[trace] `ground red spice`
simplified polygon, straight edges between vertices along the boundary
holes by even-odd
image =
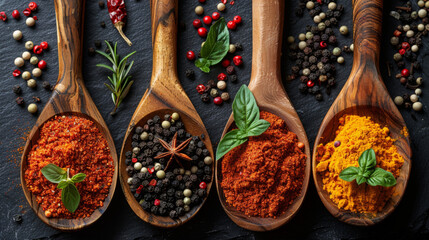
[[[44,210],[47,217],[64,218],[83,218],[88,217],[99,207],[103,206],[104,200],[108,195],[114,171],[114,165],[107,142],[99,130],[94,122],[85,118],[70,115],[68,116],[57,116],[47,122],[42,126],[39,139],[32,149],[27,158],[28,167],[25,173],[25,178],[28,189],[34,194],[38,202]],[[82,182],[75,184],[81,196],[81,200],[78,209],[73,213],[69,212],[62,203],[61,198],[61,190],[56,187],[58,185],[48,181],[41,173],[41,169],[49,163],[53,163],[56,165],[65,169],[70,168],[70,176],[80,173],[84,173],[88,176]]]
[[[226,154],[222,161],[222,179],[221,184],[227,203],[249,216],[266,217],[276,218],[286,211],[288,207],[301,192],[305,171],[305,164],[306,156],[301,148],[298,147],[298,137],[292,132],[288,131],[286,124],[282,119],[273,114],[262,111],[259,116],[271,123],[270,127],[262,135],[254,137],[250,137],[247,142],[235,148]]]

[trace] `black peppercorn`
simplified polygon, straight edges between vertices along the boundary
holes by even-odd
[[[301,83],[299,86],[299,91],[302,93],[306,93],[307,91],[307,85],[305,83]]]
[[[194,79],[195,75],[194,71],[191,69],[187,69],[185,72],[186,77],[190,79]]]
[[[323,95],[319,93],[318,95],[317,93],[315,97],[317,101],[322,101],[323,99]]]
[[[100,21],[100,26],[103,28],[107,27],[106,26],[105,22],[103,20],[101,23]]]
[[[236,50],[241,51],[243,50],[243,47],[241,43],[236,43],[234,44],[236,48]]]
[[[22,93],[22,90],[20,86],[19,85],[15,85],[13,88],[13,92],[16,94],[18,94],[18,95]]]
[[[12,218],[14,222],[19,223],[21,223],[23,219],[22,220],[22,215],[20,214],[14,214]]]
[[[88,55],[90,56],[94,56],[95,54],[95,49],[91,47],[89,48],[88,49]]]
[[[229,77],[231,82],[235,83],[236,81],[237,83],[237,77],[234,73],[234,75],[232,75]]]
[[[227,74],[230,75],[234,74],[235,70],[233,66],[228,66],[226,69]]]
[[[99,0],[101,1],[98,2],[99,7],[102,9],[103,9],[105,5],[104,1]]]
[[[21,97],[17,97],[16,99],[16,103],[19,105],[23,105],[24,103],[24,99]]]
[[[204,102],[206,102],[210,101],[210,97],[208,93],[203,93],[201,96],[201,100]]]

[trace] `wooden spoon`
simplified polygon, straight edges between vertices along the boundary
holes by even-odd
[[[393,102],[382,80],[379,69],[379,57],[381,32],[382,12],[382,0],[353,0],[354,40],[354,60],[352,70],[349,78],[339,95],[331,107],[324,119],[319,130],[315,143],[313,153],[313,175],[318,193],[323,203],[330,213],[342,221],[354,225],[368,226],[379,222],[389,215],[399,203],[405,190],[409,176],[411,165],[411,156],[410,141],[408,136],[403,134],[406,127],[405,123],[400,113]],[[316,163],[317,149],[318,144],[325,144],[335,139],[339,118],[345,114],[352,114],[364,116],[370,116],[372,120],[388,127],[392,138],[397,139],[395,144],[400,154],[404,159],[404,163],[400,171],[392,198],[388,201],[382,211],[373,216],[369,214],[354,213],[340,209],[331,201],[327,192],[323,190],[323,185],[321,177],[316,171],[317,161]]]
[[[212,158],[214,158],[212,147],[208,134],[202,121],[188,97],[180,84],[177,74],[177,26],[178,0],[151,0],[152,39],[153,47],[153,63],[152,76],[150,86],[146,91],[133,116],[128,127],[122,147],[119,170],[120,174],[120,182],[126,198],[130,206],[137,215],[143,220],[153,225],[166,228],[175,227],[179,226],[190,220],[200,209],[206,200],[207,196],[199,206],[193,208],[182,217],[175,219],[155,215],[143,210],[133,195],[127,182],[128,176],[126,169],[125,158],[125,153],[131,150],[132,134],[136,125],[142,126],[151,118],[155,115],[163,116],[168,113],[178,112],[187,132],[195,136],[206,136],[202,139],[209,151]],[[207,184],[207,193],[209,193],[212,182]]]
[[[59,76],[53,94],[40,115],[28,137],[22,157],[21,164],[21,184],[27,200],[32,208],[41,220],[52,227],[61,230],[68,231],[77,230],[88,226],[92,224],[101,217],[109,205],[115,191],[118,172],[116,149],[108,128],[84,85],[82,74],[82,45],[84,0],[54,0],[55,4],[58,38],[58,44]],[[27,168],[27,156],[31,150],[33,145],[37,143],[40,127],[48,120],[57,115],[75,115],[89,119],[97,124],[97,126],[107,141],[114,163],[115,169],[108,196],[105,200],[103,206],[99,208],[88,218],[78,219],[47,218],[43,210],[37,202],[36,199],[28,189],[25,180],[25,172]]]
[[[310,149],[305,131],[298,116],[286,94],[281,79],[280,62],[284,12],[284,1],[280,0],[252,0],[253,36],[253,54],[251,80],[250,79],[249,88],[253,93],[260,109],[261,110],[270,112],[282,118],[286,123],[290,131],[296,133],[300,142],[305,143],[305,152],[307,156],[303,186],[300,194],[283,214],[275,219],[271,218],[249,217],[240,212],[230,205],[226,203],[225,197],[220,183],[222,179],[222,159],[216,161],[216,182],[217,190],[221,204],[228,216],[239,226],[254,231],[267,231],[275,229],[281,226],[290,220],[297,212],[301,205],[307,190],[310,174]],[[225,127],[223,134],[228,132],[234,122],[232,113]]]

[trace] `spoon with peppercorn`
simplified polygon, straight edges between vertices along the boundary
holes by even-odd
[[[302,203],[307,190],[310,174],[310,149],[306,134],[302,124],[287,95],[282,84],[280,64],[281,64],[281,52],[284,12],[284,1],[280,0],[252,0],[253,47],[252,72],[249,87],[253,94],[260,109],[274,114],[284,120],[289,130],[296,134],[300,142],[304,144],[306,157],[305,175],[303,181],[302,189],[300,193],[286,211],[276,218],[272,218],[250,217],[239,211],[227,203],[220,183],[222,179],[222,158],[216,161],[215,172],[217,190],[221,204],[228,216],[239,226],[254,231],[269,231],[280,227],[291,219],[298,211]],[[234,122],[232,113],[224,129],[223,136],[232,129]]]
[[[318,193],[323,203],[330,213],[342,221],[352,225],[367,226],[378,223],[390,215],[399,203],[404,193],[408,181],[411,165],[411,155],[410,142],[404,120],[392,100],[382,80],[379,69],[380,40],[382,32],[382,10],[383,4],[382,0],[353,0],[354,44],[354,60],[352,70],[346,83],[323,120],[314,144],[313,155],[313,176]],[[334,140],[339,126],[339,119],[346,114],[369,116],[374,121],[389,128],[391,138],[396,139],[395,144],[404,161],[392,196],[381,211],[376,214],[354,213],[339,208],[331,200],[328,193],[324,190],[321,176],[316,171],[319,144],[325,144]]]
[[[54,228],[65,231],[69,231],[78,230],[89,226],[99,219],[106,210],[110,203],[115,191],[118,172],[116,149],[108,128],[92,99],[84,84],[82,73],[82,49],[83,27],[83,13],[85,4],[85,0],[55,0],[56,21],[57,25],[59,70],[58,79],[51,97],[41,113],[28,137],[23,153],[21,161],[21,184],[26,198],[32,208],[42,221]],[[44,211],[37,201],[35,196],[28,190],[25,180],[25,172],[28,165],[27,156],[39,139],[40,133],[40,129],[45,122],[58,115],[75,115],[86,118],[94,122],[106,140],[113,160],[115,169],[110,187],[108,195],[100,207],[92,213],[89,217],[76,219],[50,218],[46,217]]]
[[[153,66],[150,87],[146,91],[130,121],[122,147],[119,166],[120,182],[126,198],[131,208],[142,220],[156,226],[167,228],[180,226],[191,219],[199,211],[206,200],[212,184],[213,170],[212,158],[214,157],[211,143],[204,125],[201,119],[181,85],[177,75],[177,52],[178,0],[151,0],[152,43],[153,47]],[[188,191],[188,185],[184,191],[177,186],[167,189],[174,192],[168,192],[170,198],[184,197],[183,200],[174,203],[177,210],[164,211],[172,208],[167,205],[174,204],[165,199],[152,198],[163,190],[165,185],[170,186],[174,184],[167,181],[173,177],[183,179],[194,176],[176,172],[172,175],[172,170],[181,170],[188,173],[192,158],[186,154],[185,148],[189,148],[194,142],[199,142],[200,146],[205,146],[207,155],[205,160],[207,166],[203,166],[206,174],[204,181],[200,183],[199,187],[206,190],[204,196],[198,200],[199,204],[194,206],[187,204],[189,194],[196,194]],[[149,184],[142,183],[136,190],[133,186],[135,181],[142,181],[135,179],[134,174],[146,179],[149,175]],[[164,140],[155,135],[164,136],[170,133],[176,132],[172,138]],[[146,146],[151,145],[150,151],[143,146],[133,146],[139,141]],[[187,134],[181,137],[178,130],[184,128]],[[186,206],[190,208],[183,214],[177,214]],[[153,150],[159,143],[161,149]],[[169,161],[161,163],[162,158]],[[155,151],[160,154],[153,157]],[[140,169],[138,173],[133,173],[136,169]],[[141,163],[146,164],[142,168]],[[156,188],[152,192],[152,186]],[[144,192],[145,197],[140,196]],[[194,136],[191,141],[190,136]],[[158,184],[163,184],[161,188]],[[183,141],[179,142],[180,137]]]

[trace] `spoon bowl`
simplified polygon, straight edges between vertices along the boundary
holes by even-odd
[[[81,51],[82,53],[83,22],[84,0],[55,0],[55,6],[57,23],[59,63],[59,71],[58,80],[52,95],[41,113],[28,137],[23,153],[21,161],[21,184],[26,198],[31,207],[40,219],[45,223],[54,228],[64,231],[72,231],[81,229],[89,226],[99,219],[106,210],[110,203],[115,191],[118,172],[116,149],[108,128],[84,85],[81,68],[82,64]],[[37,202],[36,197],[28,190],[25,179],[25,172],[28,166],[27,157],[32,148],[37,142],[40,136],[40,128],[44,123],[57,115],[73,115],[86,118],[94,122],[108,143],[110,154],[113,160],[115,169],[108,195],[104,201],[103,206],[98,208],[89,217],[80,219],[48,218],[45,215],[43,210]]]
[[[408,180],[411,167],[411,155],[410,142],[407,129],[404,120],[392,100],[382,80],[378,66],[379,58],[382,12],[382,0],[353,0],[354,38],[355,49],[353,67],[349,78],[339,95],[324,118],[315,141],[313,152],[313,176],[318,193],[323,203],[330,213],[342,221],[352,225],[367,226],[375,224],[381,221],[391,214],[399,203],[404,193]],[[328,193],[324,190],[321,176],[316,172],[317,160],[317,149],[319,144],[325,144],[334,140],[339,126],[339,119],[346,114],[350,114],[370,117],[373,121],[389,128],[391,137],[397,140],[395,144],[399,153],[404,159],[404,163],[402,167],[392,196],[388,201],[382,211],[376,214],[356,213],[340,209],[331,200]]]
[[[252,0],[252,7],[253,29],[253,54],[251,79],[249,84],[249,88],[252,92],[261,111],[266,111],[276,115],[284,120],[289,130],[296,134],[300,142],[304,143],[305,147],[306,160],[305,173],[301,192],[283,214],[276,218],[272,218],[250,217],[239,211],[227,203],[220,183],[222,180],[222,159],[216,160],[216,182],[217,190],[221,204],[228,216],[239,226],[254,231],[269,231],[278,228],[289,221],[298,211],[304,199],[308,186],[310,175],[311,164],[310,157],[310,149],[306,134],[301,122],[288,97],[281,82],[280,59],[283,25],[284,1],[278,0]],[[234,124],[232,113],[222,134],[224,135],[233,128]]]
[[[119,166],[120,182],[128,203],[134,212],[144,221],[159,227],[169,228],[179,226],[190,220],[201,208],[206,200],[212,184],[213,178],[213,163],[212,166],[212,179],[207,185],[207,193],[200,205],[194,207],[184,215],[176,219],[165,217],[155,215],[146,211],[142,208],[134,197],[127,182],[128,175],[126,171],[125,156],[126,152],[131,150],[132,135],[135,127],[144,125],[146,121],[156,115],[162,116],[175,112],[179,113],[181,119],[184,124],[186,131],[195,136],[205,136],[202,140],[209,151],[212,158],[214,158],[212,147],[208,134],[202,121],[188,97],[180,84],[177,74],[177,12],[178,0],[151,0],[152,35],[153,51],[153,66],[151,83],[149,89],[147,89],[134,114],[131,120],[126,133],[122,147]]]

